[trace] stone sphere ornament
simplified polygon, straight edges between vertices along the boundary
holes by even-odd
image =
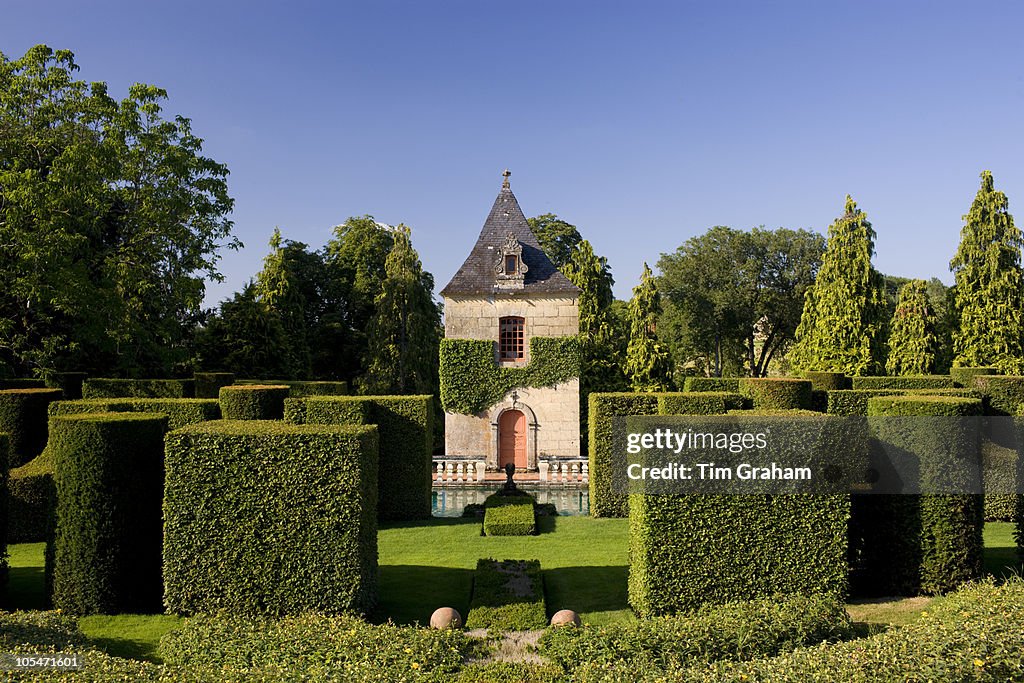
[[[434,611],[430,619],[430,627],[436,629],[446,629],[450,628],[455,629],[461,628],[462,624],[461,616],[457,610],[449,607],[441,607]]]
[[[551,619],[551,626],[556,627],[569,625],[576,626],[581,626],[581,621],[579,616],[574,610],[564,609],[555,613]]]

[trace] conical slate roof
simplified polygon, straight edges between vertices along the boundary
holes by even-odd
[[[580,290],[559,271],[543,251],[538,240],[532,231],[511,189],[506,176],[503,186],[492,207],[474,247],[461,267],[441,292],[441,296],[482,295],[511,290],[498,288],[495,270],[500,248],[506,241],[508,235],[513,234],[523,248],[522,259],[528,268],[522,288],[513,290],[517,295],[528,296],[532,294],[563,294],[573,297],[579,296]]]

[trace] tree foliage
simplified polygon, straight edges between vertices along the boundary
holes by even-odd
[[[191,352],[190,339],[204,293],[204,277],[219,281],[218,251],[221,246],[237,247],[228,218],[233,203],[227,192],[227,167],[201,155],[202,140],[194,135],[188,118],[165,119],[160,108],[168,93],[155,86],[135,84],[121,102],[109,97],[106,85],[73,79],[78,68],[72,53],[38,45],[14,61],[0,54],[0,280],[0,356],[20,373],[72,369],[161,374],[185,365]]]
[[[821,267],[813,286],[808,289],[791,357],[798,369],[843,372],[851,376],[878,374],[883,368],[883,345],[885,314],[885,293],[882,275],[872,267],[875,233],[865,214],[848,195],[844,214],[829,227],[828,240]]]
[[[659,343],[656,333],[657,321],[661,313],[660,295],[658,291],[656,282],[648,265],[644,263],[640,282],[633,290],[633,296],[629,304],[630,335],[626,354],[624,371],[630,386],[634,391],[667,391],[670,385],[671,361],[668,353],[663,345]]]
[[[1024,295],[1021,262],[1022,235],[1008,210],[1008,200],[1004,193],[995,189],[991,171],[981,173],[981,186],[964,221],[960,245],[949,266],[955,275],[954,304],[959,324],[953,334],[954,366],[996,366],[1006,373],[1018,374],[1024,370],[1024,352],[1022,348]]]
[[[911,280],[900,288],[898,298],[890,324],[889,351],[886,363],[886,372],[890,375],[917,375],[930,374],[935,371],[938,342],[936,331],[938,321],[928,295],[928,284],[922,280]]]
[[[581,372],[581,393],[584,397],[592,391],[611,391],[620,390],[624,384],[622,368],[622,347],[619,334],[618,321],[613,312],[612,306],[614,299],[612,291],[613,280],[606,260],[596,255],[589,241],[583,239],[577,246],[570,260],[562,269],[566,277],[581,290],[578,300],[582,363]]]
[[[571,261],[573,254],[583,239],[577,228],[573,225],[559,218],[554,214],[549,213],[527,219],[530,229],[538,239],[544,252],[557,268],[562,269]]]

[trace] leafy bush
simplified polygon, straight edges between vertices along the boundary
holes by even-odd
[[[237,380],[237,385],[276,385],[289,387],[289,398],[300,398],[314,396],[343,396],[349,394],[349,387],[347,382],[341,381],[316,381],[294,380]]]
[[[431,514],[432,460],[432,439],[434,415],[433,397],[425,395],[402,396],[309,397],[304,399],[286,399],[285,404],[285,421],[297,424],[377,424],[380,441],[379,486],[379,515],[381,520],[403,520],[429,518]]]
[[[811,381],[786,378],[742,378],[739,383],[739,389],[740,393],[752,400],[754,409],[805,409],[809,410],[812,406],[812,386]]]
[[[10,471],[8,486],[8,542],[13,543],[43,542],[47,539],[51,511],[55,501],[52,450],[46,449],[41,454],[28,463]]]
[[[536,533],[535,500],[532,496],[525,494],[512,496],[508,495],[493,494],[485,500],[483,529],[485,536],[521,536],[532,535]]]
[[[684,392],[730,392],[734,393],[739,391],[739,386],[740,378],[710,377],[693,376],[685,378],[684,387]]]
[[[1016,415],[1017,409],[1024,403],[1024,377],[1019,376],[983,375],[973,377],[973,387],[985,396],[989,414],[1000,416]]]
[[[195,382],[190,379],[173,379],[169,380],[151,379],[122,379],[95,378],[84,380],[82,388],[82,398],[195,398]]]
[[[87,378],[87,373],[81,372],[47,372],[45,378],[45,383],[47,387],[62,390],[62,397],[66,400],[76,400],[82,398],[83,383]]]
[[[589,495],[591,515],[597,517],[628,517],[629,498],[627,494],[615,491],[613,485],[612,459],[613,418],[617,416],[644,415],[657,415],[658,403],[657,394],[617,393],[590,393],[589,400]]]
[[[803,374],[804,378],[810,381],[814,390],[827,391],[852,389],[852,385],[851,378],[840,372],[806,371]]]
[[[1001,374],[998,368],[994,367],[954,367],[949,369],[949,373],[955,385],[961,387],[973,387],[973,377],[980,375],[997,375]]]
[[[50,403],[61,398],[61,390],[44,388],[0,389],[0,432],[8,434],[10,441],[10,467],[19,466],[33,459],[41,453],[47,444],[47,408]]]
[[[564,671],[559,667],[552,665],[542,665],[502,661],[482,663],[474,663],[466,665],[450,680],[454,683],[562,683],[566,680]]]
[[[741,394],[732,392],[674,392],[657,394],[657,415],[700,415],[723,414],[731,410],[744,408],[744,399]]]
[[[832,596],[777,596],[746,602],[734,602],[702,608],[695,613],[616,623],[600,627],[560,628],[547,630],[540,642],[540,652],[570,673],[584,663],[602,665],[620,662],[630,665],[651,665],[667,669],[720,660],[746,660],[773,656],[800,647],[848,639],[853,636],[852,624],[843,604]]]
[[[220,403],[213,399],[85,399],[77,401],[56,401],[50,404],[49,409],[50,416],[81,414],[104,412],[137,412],[163,414],[167,416],[169,429],[173,430],[189,424],[206,421],[220,419]]]
[[[496,631],[543,629],[547,624],[542,575],[539,560],[505,560],[500,562],[492,559],[479,559],[473,579],[473,588],[466,628],[471,629],[481,628]]]
[[[220,388],[234,384],[235,380],[235,374],[228,372],[195,372],[193,377],[195,388],[195,397],[201,399],[218,399]]]
[[[534,337],[530,338],[530,363],[524,367],[501,367],[495,361],[495,342],[487,340],[459,339],[446,338],[440,341],[440,400],[445,411],[472,415],[481,412],[499,401],[515,387],[548,387],[580,376],[580,345],[578,336],[554,337]]]
[[[51,442],[57,507],[52,572],[54,606],[73,614],[144,612],[159,609],[161,589],[161,497],[163,485],[163,438],[167,423],[165,416],[124,413],[102,413],[55,417],[51,422]]]
[[[376,600],[377,560],[377,428],[370,426],[298,425],[269,421],[214,421],[187,426],[168,435],[164,505],[164,564],[165,604],[172,612],[190,614],[224,609],[241,613],[293,614],[309,610],[336,612],[371,610]]]
[[[289,396],[289,387],[281,385],[233,385],[221,387],[219,397],[222,415],[225,420],[278,420],[283,419],[285,399]]]
[[[894,389],[898,390],[913,389],[950,389],[955,388],[953,377],[946,375],[908,375],[904,376],[860,376],[852,378],[852,389]]]

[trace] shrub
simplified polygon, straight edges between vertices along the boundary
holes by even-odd
[[[50,514],[55,501],[52,450],[46,449],[41,454],[28,463],[10,471],[8,490],[9,507],[7,532],[9,543],[28,543],[45,541],[50,524]]]
[[[473,579],[473,588],[466,628],[471,629],[485,628],[494,631],[518,631],[544,628],[547,624],[542,575],[539,560],[506,560],[499,562],[492,559],[479,559]]]
[[[701,415],[722,414],[734,409],[740,409],[744,407],[744,399],[741,394],[729,392],[674,392],[657,394],[657,415]]]
[[[220,403],[213,399],[85,399],[77,401],[56,401],[50,404],[49,409],[50,416],[81,414],[104,412],[137,412],[163,414],[168,417],[168,429],[173,430],[186,425],[204,421],[220,419]]]
[[[62,397],[66,400],[76,400],[82,398],[83,383],[87,378],[87,373],[81,372],[48,372],[45,377],[45,385],[50,388],[59,389],[62,391]]]
[[[300,398],[312,396],[341,396],[349,394],[348,383],[343,381],[314,381],[292,380],[237,380],[238,385],[272,385],[289,387],[289,398]]]
[[[607,665],[619,662],[636,665],[652,665],[667,669],[720,660],[746,660],[773,656],[800,647],[847,639],[853,636],[852,624],[844,605],[833,597],[776,595],[769,598],[709,606],[690,614],[614,623],[605,626],[549,629],[539,643],[540,653],[570,672],[585,663]]]
[[[739,392],[739,386],[740,378],[708,377],[693,376],[685,378],[684,387],[684,392]]]
[[[195,390],[195,397],[201,399],[218,399],[220,388],[234,384],[235,380],[235,374],[228,372],[195,372],[193,377]]]
[[[195,398],[195,382],[190,379],[173,379],[169,380],[151,379],[124,379],[95,378],[84,380],[82,388],[82,398]]]
[[[1018,407],[1024,404],[1024,376],[979,375],[973,378],[973,387],[985,396],[989,414],[1000,416],[1008,416],[1016,414]]]
[[[980,375],[997,375],[1001,374],[998,368],[994,367],[954,367],[949,369],[949,373],[955,385],[961,387],[973,387],[973,377]]]
[[[590,393],[589,400],[589,488],[590,514],[595,517],[628,517],[629,495],[614,491],[612,466],[614,461],[612,456],[613,418],[617,416],[644,415],[655,415],[658,409],[658,400],[656,394],[618,393]]]
[[[851,378],[840,372],[810,371],[805,371],[802,376],[812,383],[812,389],[821,391],[844,390],[851,389],[852,385]]]
[[[167,435],[164,562],[165,604],[170,611],[187,614],[220,610],[281,614],[315,610],[334,612],[371,610],[376,600],[377,552],[376,526],[378,431],[373,426],[297,425],[267,421],[213,421],[188,426]]]
[[[431,514],[432,460],[432,440],[434,413],[433,397],[425,395],[401,396],[310,397],[303,399],[289,399],[285,401],[285,420],[297,424],[377,424],[380,439],[379,490],[379,514],[381,520],[404,520],[430,518]]]
[[[482,663],[470,663],[465,666],[450,680],[454,683],[565,683],[565,672],[559,667],[552,665],[543,665],[504,661],[493,661]]]
[[[54,542],[53,601],[56,607],[73,614],[144,612],[159,609],[161,588],[161,509],[163,436],[167,425],[165,416],[118,413],[99,413],[52,418],[50,447],[53,456],[56,499],[56,534]]]
[[[893,389],[854,389],[852,390],[835,390],[827,392],[827,413],[831,415],[847,417],[867,415],[867,407],[869,399],[880,396],[899,395],[902,391]]]
[[[852,389],[893,389],[897,390],[916,389],[950,389],[955,388],[953,377],[946,375],[909,375],[905,376],[861,376],[852,378]]]
[[[786,378],[742,378],[739,384],[740,393],[752,400],[754,409],[810,409],[812,405],[812,386],[811,381]]]
[[[61,393],[58,389],[39,388],[0,390],[0,432],[8,434],[10,441],[10,458],[9,463],[11,467],[19,466],[33,459],[41,453],[47,444],[47,409],[50,402],[60,399]]]
[[[219,397],[222,415],[225,420],[278,420],[283,419],[284,403],[289,394],[289,387],[280,385],[234,385],[221,387]]]
[[[535,507],[535,499],[528,494],[516,495],[493,494],[485,500],[483,529],[485,536],[519,536],[532,535],[536,533]]]
[[[874,503],[877,527],[871,532],[874,538],[866,552],[867,573],[875,590],[881,594],[898,593],[939,593],[951,590],[961,583],[979,577],[981,572],[983,509],[980,495],[883,495]],[[951,473],[956,472],[957,480],[952,482],[979,489],[981,481],[959,481],[964,464],[974,469],[973,477],[980,474],[980,435],[978,422],[958,420],[900,420],[886,419],[873,422],[873,432],[886,449],[899,449],[900,457],[915,457],[923,492],[949,487]],[[978,417],[982,411],[981,400],[946,396],[889,396],[869,399],[868,417]]]

